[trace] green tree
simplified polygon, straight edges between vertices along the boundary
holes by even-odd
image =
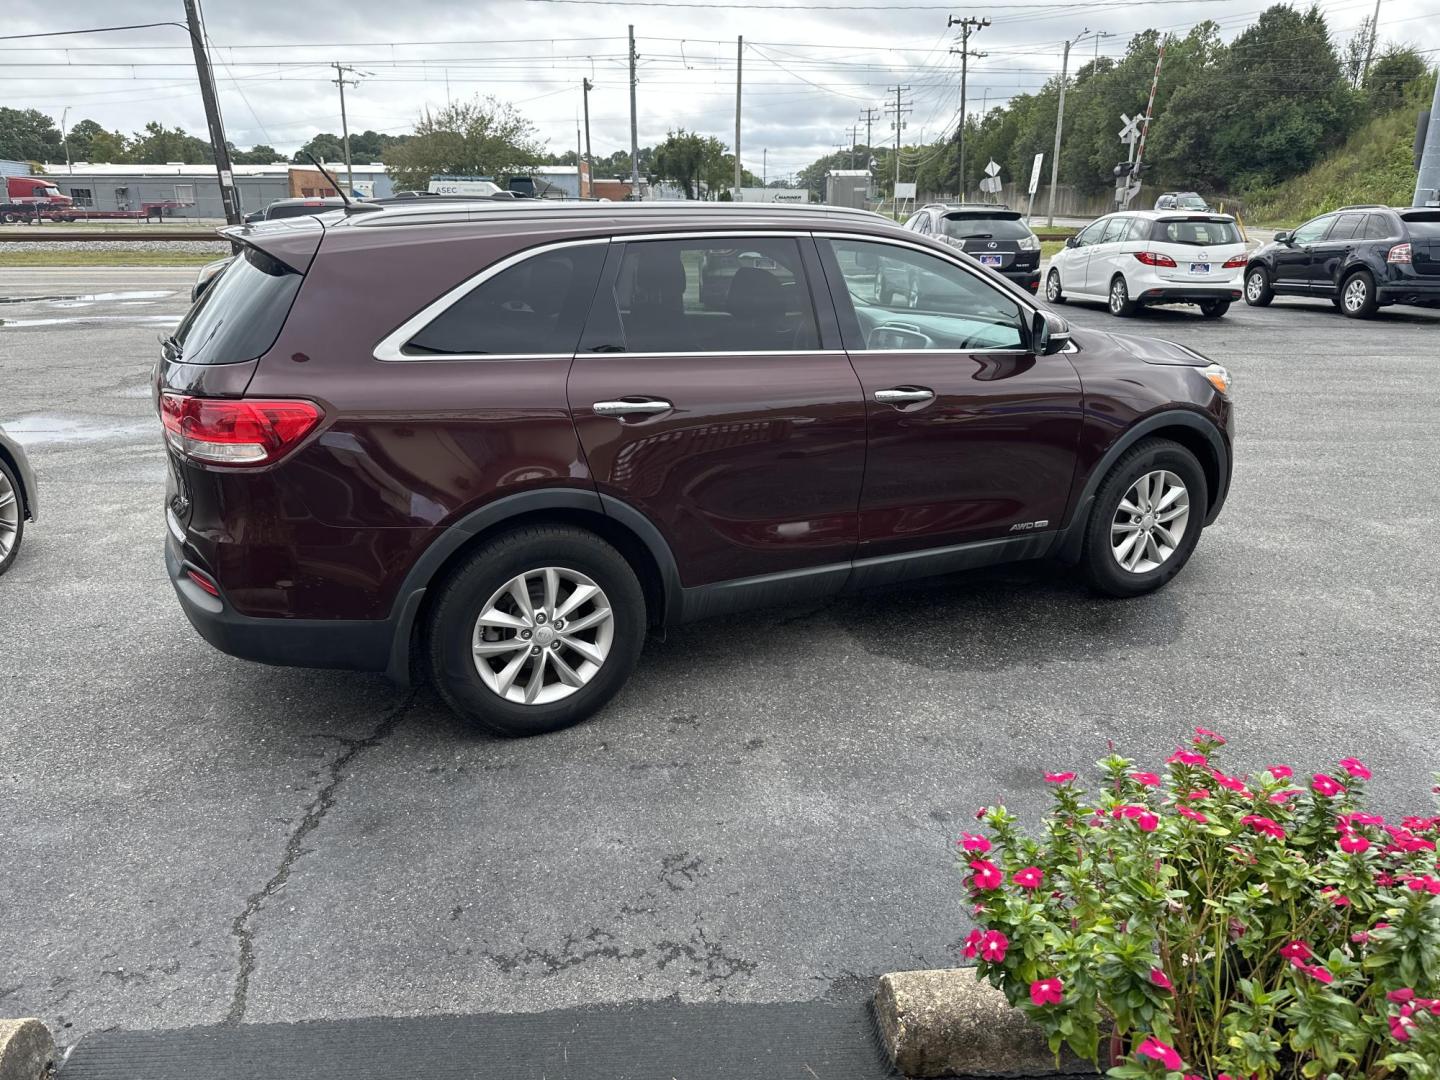
[[[121,132],[108,132],[97,122],[91,119],[85,119],[78,122],[67,131],[65,140],[72,161],[99,162],[108,162],[116,160],[117,147],[122,154],[127,141]],[[106,156],[96,157],[96,142],[97,138]]]
[[[1390,45],[1374,59],[1369,73],[1365,78],[1363,88],[1372,113],[1379,114],[1391,111],[1401,104],[1409,87],[1426,75],[1427,69],[1425,62],[1413,48],[1402,46]]]
[[[22,161],[32,161],[44,163],[59,163],[64,161],[64,152],[60,132],[50,117],[35,109],[22,110],[0,107],[0,158]]]
[[[283,155],[274,148],[266,144],[254,145],[250,150],[232,151],[231,158],[234,164],[271,164],[285,160]]]
[[[189,164],[200,164],[213,162],[214,158],[209,142],[187,134],[182,128],[168,129],[156,121],[145,124],[145,131],[135,133],[126,156],[127,161],[139,164],[163,164],[173,162]]]
[[[340,136],[328,132],[315,135],[296,152],[292,159],[293,164],[309,164],[307,153],[322,161],[342,161],[344,156],[343,144]]]
[[[102,130],[91,137],[87,160],[96,163],[115,163],[129,160],[130,146],[128,138],[120,131],[111,132]]]
[[[383,157],[397,188],[424,188],[433,174],[499,176],[528,169],[541,161],[542,150],[535,138],[533,125],[510,104],[490,97],[454,103],[432,114],[428,110],[417,123],[414,137],[387,147]]]
[[[654,157],[654,172],[657,177],[677,184],[681,187],[687,200],[698,198],[702,179],[706,176],[708,164],[706,155],[711,152],[706,138],[682,128],[668,134],[666,140],[656,147]]]

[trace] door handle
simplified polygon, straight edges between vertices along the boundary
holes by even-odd
[[[894,405],[932,401],[935,396],[934,392],[928,388],[907,386],[875,391],[873,397],[879,403]]]
[[[673,405],[669,401],[661,399],[623,400],[600,401],[593,403],[592,408],[596,414],[606,416],[624,416],[634,414],[658,414],[672,409]]]

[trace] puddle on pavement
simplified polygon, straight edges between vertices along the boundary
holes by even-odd
[[[176,290],[160,290],[156,291],[129,291],[82,294],[61,294],[26,296],[0,296],[0,304],[47,303],[63,307],[82,306],[98,302],[118,301],[129,302],[154,300],[176,295]]]
[[[100,417],[82,417],[36,414],[3,421],[5,432],[28,448],[43,445],[127,440],[137,438],[158,438],[158,422],[153,420],[122,422]]]
[[[178,324],[184,315],[122,314],[124,315],[80,315],[64,317],[20,319],[0,318],[0,327],[7,328],[65,325],[102,322],[150,323]]]

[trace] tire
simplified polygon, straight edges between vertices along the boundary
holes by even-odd
[[[1057,269],[1051,268],[1047,276],[1045,293],[1047,302],[1054,304],[1064,304],[1066,300],[1062,290],[1060,277]]]
[[[1374,280],[1367,271],[1359,270],[1348,275],[1340,284],[1340,311],[1346,316],[1352,318],[1368,318],[1374,315],[1379,306],[1378,297]]]
[[[1208,503],[1208,488],[1204,472],[1195,456],[1180,444],[1161,438],[1146,438],[1125,452],[1102,481],[1092,505],[1082,548],[1080,567],[1087,584],[1099,594],[1115,597],[1131,597],[1154,591],[1170,581],[1184,566],[1197,544]],[[1132,500],[1132,491],[1143,478],[1152,486],[1156,475],[1163,477],[1161,492],[1162,516],[1170,514],[1159,533],[1150,532],[1154,547],[1147,547],[1145,521],[1150,520],[1143,497]],[[1141,547],[1123,545],[1130,534],[1119,530],[1135,525]],[[1178,518],[1173,512],[1183,498],[1188,510]],[[1172,486],[1182,487],[1181,495],[1167,502]],[[1144,512],[1140,515],[1125,512],[1122,502]],[[1181,521],[1179,536],[1175,536],[1175,521]],[[1166,544],[1166,535],[1179,542]]]
[[[1203,317],[1207,319],[1217,319],[1223,317],[1228,311],[1231,305],[1230,300],[1209,300],[1201,302],[1199,306]]]
[[[1262,307],[1270,305],[1275,296],[1271,283],[1269,272],[1262,266],[1253,266],[1246,274],[1244,295],[1245,301],[1249,306]]]
[[[8,570],[17,558],[23,538],[25,522],[23,495],[17,479],[4,460],[0,460],[0,576]]]
[[[1129,298],[1128,287],[1123,275],[1117,274],[1112,278],[1107,306],[1111,314],[1118,317],[1129,317],[1135,315],[1141,305]]]
[[[430,672],[439,694],[455,712],[489,732],[502,737],[524,737],[557,731],[584,721],[606,703],[625,684],[641,652],[647,625],[644,594],[632,567],[612,546],[590,532],[567,526],[531,526],[505,533],[481,545],[448,577],[428,621],[426,651]],[[600,601],[586,600],[571,610],[569,622],[589,622],[605,607],[610,618],[596,620],[573,639],[553,632],[572,597],[586,584],[597,589]],[[534,610],[528,620],[513,613],[521,610],[506,586],[525,574]],[[544,608],[546,577],[553,570],[557,575],[556,602]],[[561,667],[583,682],[578,686],[561,674]],[[518,664],[507,687],[503,681],[512,664]],[[479,620],[487,610],[493,617],[483,629]],[[476,656],[475,649],[488,646],[489,655]],[[489,682],[479,671],[482,663],[491,674]],[[524,638],[532,645],[506,646]],[[572,643],[584,644],[588,653],[582,654]],[[537,659],[540,664],[540,683],[535,682]],[[538,699],[528,704],[522,698],[531,694]],[[598,665],[585,657],[600,655]]]

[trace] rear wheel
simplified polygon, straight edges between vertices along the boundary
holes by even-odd
[[[1193,453],[1172,440],[1146,438],[1124,453],[1101,484],[1092,507],[1082,550],[1081,570],[1091,587],[1102,594],[1119,597],[1135,596],[1160,588],[1181,570],[1196,546],[1208,503],[1208,491],[1204,472]]]
[[[0,574],[5,573],[17,557],[24,531],[24,507],[19,485],[14,475],[4,461],[0,459]]]
[[[1203,316],[1208,319],[1217,319],[1224,316],[1230,308],[1230,300],[1207,300],[1200,303],[1199,307]]]
[[[1255,266],[1248,270],[1245,281],[1245,300],[1247,305],[1260,307],[1267,306],[1273,301],[1274,295],[1268,271],[1263,266]]]
[[[1340,288],[1340,308],[1343,314],[1352,318],[1367,318],[1373,315],[1379,307],[1375,284],[1369,273],[1362,270],[1353,273],[1342,282]]]
[[[1139,310],[1139,304],[1129,298],[1127,285],[1123,275],[1118,274],[1112,279],[1109,295],[1108,308],[1111,314],[1120,317],[1128,317],[1133,315]]]
[[[1052,268],[1047,275],[1045,292],[1047,301],[1053,304],[1058,304],[1066,302],[1062,290],[1060,277],[1057,269]]]
[[[508,532],[483,545],[450,577],[430,618],[428,652],[431,673],[439,693],[456,712],[498,736],[519,737],[556,731],[585,720],[607,702],[627,680],[641,651],[646,627],[645,599],[633,569],[614,548],[590,532],[570,527],[538,526]]]

